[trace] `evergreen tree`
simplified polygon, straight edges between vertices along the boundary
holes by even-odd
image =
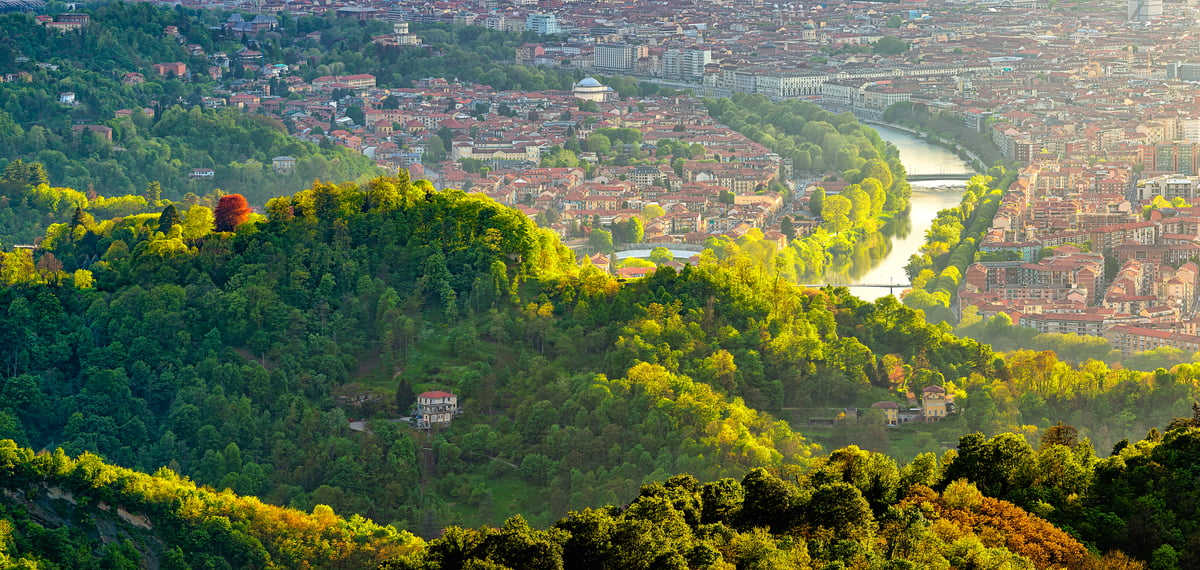
[[[143,196],[151,206],[156,205],[161,199],[162,190],[161,185],[157,180],[149,182],[143,192]]]
[[[816,187],[811,193],[809,204],[809,210],[812,215],[819,218],[823,213],[826,196],[824,188]]]
[[[784,216],[781,221],[780,230],[786,237],[789,242],[796,238],[795,229],[791,216]]]
[[[182,225],[183,221],[179,215],[174,204],[169,204],[161,213],[158,219],[158,231],[166,235],[170,234],[172,225]]]

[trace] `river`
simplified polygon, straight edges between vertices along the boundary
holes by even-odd
[[[939,211],[957,205],[961,199],[964,183],[956,180],[932,180],[911,183],[912,191],[911,206],[908,219],[894,221],[884,234],[890,234],[890,239],[881,239],[863,245],[861,252],[845,267],[827,274],[827,282],[851,284],[850,289],[857,297],[871,301],[892,293],[899,295],[902,290],[873,287],[853,287],[854,283],[873,284],[902,284],[910,282],[904,270],[911,255],[923,245],[925,234]],[[968,163],[949,150],[929,143],[904,131],[880,125],[872,125],[883,139],[892,143],[898,148],[901,161],[908,172],[916,174],[960,174],[973,172]]]

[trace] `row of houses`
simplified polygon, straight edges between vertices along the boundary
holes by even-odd
[[[1196,199],[1192,189],[1200,179],[1179,175],[1150,177],[1134,186],[1116,165],[1097,169],[1053,156],[1042,156],[1026,167],[1005,196],[979,248],[983,254],[1008,256],[1009,260],[976,262],[968,267],[958,294],[961,306],[974,306],[982,317],[1006,312],[1015,323],[1047,333],[1070,333],[1105,337],[1113,347],[1128,353],[1165,346],[1192,351],[1200,267],[1200,214],[1188,201]]]
[[[953,394],[949,393],[941,386],[932,385],[923,387],[919,402],[910,392],[907,408],[894,401],[880,401],[872,405],[872,409],[881,410],[888,425],[894,426],[906,423],[919,421],[924,422],[936,422],[944,419],[955,411]]]

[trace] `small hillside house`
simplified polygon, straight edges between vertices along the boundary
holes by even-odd
[[[453,418],[461,413],[457,400],[457,395],[442,391],[431,391],[422,393],[417,396],[417,407],[413,417],[414,423],[419,429],[429,429],[436,425],[444,426],[449,424]]]
[[[296,164],[297,162],[295,158],[288,156],[277,156],[272,159],[272,166],[275,173],[280,174],[289,174],[295,170]]]
[[[888,425],[894,426],[899,423],[899,404],[893,401],[880,401],[872,405],[872,408],[881,410],[885,418]]]

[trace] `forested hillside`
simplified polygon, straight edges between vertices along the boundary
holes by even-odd
[[[183,42],[162,33],[167,26],[176,26],[182,40],[202,46],[209,54],[230,41],[214,36],[208,26],[217,24],[216,13],[202,13],[184,9],[166,10],[150,4],[113,2],[93,10],[89,27],[62,34],[38,25],[30,14],[0,14],[0,74],[29,73],[29,81],[0,82],[0,169],[16,157],[42,163],[54,183],[107,196],[137,195],[156,181],[169,199],[179,200],[189,193],[203,195],[217,188],[244,194],[259,205],[275,195],[292,192],[316,179],[350,180],[378,174],[371,161],[361,154],[342,147],[320,146],[293,138],[279,121],[230,109],[214,110],[201,108],[202,96],[211,95],[216,83],[203,72],[210,66],[207,57],[190,55]],[[155,75],[149,66],[160,62],[183,62],[196,72],[191,78]],[[297,159],[296,169],[287,175],[270,172],[271,158],[287,154]],[[111,140],[95,132],[72,130],[76,124],[104,125],[113,129]],[[189,176],[195,168],[215,169],[213,180],[193,180]],[[68,91],[75,94],[75,104],[59,104],[59,94]],[[124,81],[125,73],[140,73],[145,82],[132,84]],[[116,110],[135,110],[129,117],[115,118]]]
[[[211,567],[322,568],[370,567],[382,560],[381,569],[674,568],[1010,568],[1135,569],[1200,567],[1188,553],[1200,546],[1200,530],[1192,471],[1200,449],[1200,409],[1193,417],[1175,419],[1165,434],[1153,430],[1144,441],[1121,445],[1103,459],[1067,425],[1047,430],[1036,450],[1014,433],[988,439],[977,433],[961,438],[958,451],[923,455],[903,467],[887,456],[848,447],[811,462],[808,468],[756,468],[743,477],[702,481],[687,473],[642,486],[630,504],[573,511],[542,531],[515,514],[497,528],[450,528],[427,545],[409,534],[356,517],[341,519],[321,505],[311,515],[265,505],[253,499],[200,489],[165,468],[152,477],[103,464],[93,454],[72,458],[60,452],[37,454],[0,440],[0,515],[0,563],[26,568],[131,568],[148,563],[165,568]]]
[[[299,142],[273,119],[198,107],[215,85],[201,73],[190,81],[147,74],[145,84],[125,85],[123,75],[165,60],[206,68],[182,43],[215,51],[231,44],[210,32],[224,14],[115,3],[96,8],[89,28],[51,35],[25,15],[0,15],[0,73],[28,72],[30,80],[0,84],[0,554],[0,564],[44,568],[333,567],[440,568],[1050,568],[1190,568],[1200,543],[1193,464],[1200,458],[1200,417],[1174,420],[1200,397],[1200,368],[1186,364],[1145,374],[1092,359],[1092,351],[998,353],[889,298],[866,304],[841,288],[805,289],[793,284],[828,270],[839,271],[888,247],[884,234],[907,207],[908,189],[895,150],[848,116],[756,96],[706,102],[712,115],[807,170],[835,169],[849,186],[808,202],[823,226],[779,250],[755,230],[738,239],[714,238],[697,262],[678,271],[665,266],[648,278],[621,283],[586,264],[523,214],[486,198],[398,176],[375,178],[369,159],[345,149]],[[274,59],[309,60],[299,74],[373,73],[392,87],[432,74],[529,90],[569,87],[579,72],[501,64],[526,37],[474,27],[415,27],[431,50],[405,50],[372,44],[384,23],[282,16],[279,32],[255,45]],[[921,290],[908,303],[942,317],[997,193],[981,177],[958,207],[943,212],[912,270]],[[905,403],[928,385],[953,395],[956,411],[940,423],[888,428],[873,402]],[[429,390],[454,391],[464,412],[445,428],[418,431],[408,421],[416,394]],[[299,159],[294,174],[276,175],[263,166],[282,153]],[[619,78],[606,80],[625,96],[656,89]],[[74,123],[108,125],[114,140],[71,129]],[[1012,334],[1004,322],[975,323],[992,339]],[[211,183],[187,179],[193,167],[217,170]],[[836,417],[826,430],[807,425],[812,415]],[[78,105],[58,105],[57,93],[74,91]],[[183,42],[162,37],[166,26],[177,26]]]
[[[444,524],[498,522],[516,511],[543,527],[571,509],[620,503],[646,483],[686,471],[704,481],[743,476],[754,468],[791,469],[807,465],[822,452],[792,427],[766,414],[796,407],[861,405],[933,384],[955,392],[964,412],[935,429],[949,439],[973,430],[1035,434],[1059,420],[1073,422],[1104,446],[1164,424],[1197,394],[1191,367],[1151,375],[1111,370],[1096,362],[1075,369],[1047,355],[1005,361],[974,341],[960,340],[889,298],[867,305],[840,289],[804,290],[774,277],[731,243],[723,260],[705,254],[699,265],[624,284],[575,263],[569,251],[519,213],[483,198],[400,178],[379,178],[363,186],[322,184],[268,204],[266,218],[249,218],[232,232],[213,232],[214,217],[233,227],[227,212],[170,203],[162,212],[102,220],[83,214],[49,228],[42,250],[15,249],[3,258],[0,327],[0,435],[33,447],[95,453],[124,466],[151,472],[165,465],[199,482],[308,510],[321,503],[430,535]],[[407,414],[415,392],[448,388],[461,396],[466,413],[446,430],[427,434],[387,420]],[[351,418],[372,418],[367,432],[350,431]]]
[[[0,503],[0,566],[23,568],[232,568],[371,567],[386,559],[419,549],[423,542],[410,533],[375,524],[358,516],[340,518],[325,506],[314,508],[311,514],[264,504],[256,499],[202,488],[164,468],[152,476],[109,465],[90,453],[70,458],[61,451],[39,454],[16,446],[12,440],[0,440],[0,487],[6,493]]]
[[[790,407],[844,405],[935,383],[957,393],[964,412],[946,430],[1038,433],[1041,421],[1069,420],[1108,440],[1167,423],[1195,394],[1194,370],[1183,368],[1150,376],[1106,369],[1097,362],[1075,369],[1046,356],[1005,360],[973,341],[958,339],[891,299],[867,305],[839,289],[803,290],[772,276],[731,242],[724,260],[705,254],[698,265],[623,284],[574,262],[572,254],[519,213],[480,197],[401,178],[379,178],[363,186],[321,184],[268,204],[266,217],[254,218],[196,205],[101,221],[83,214],[50,228],[40,251],[14,250],[3,257],[0,327],[0,435],[37,448],[98,453],[110,461],[150,473],[165,465],[204,484],[307,510],[325,504],[429,535],[445,524],[497,522],[518,511],[543,528],[573,509],[624,503],[645,484],[685,472],[702,482],[744,478],[760,467],[799,487],[784,489],[795,505],[774,533],[819,540],[823,528],[840,528],[804,507],[824,491],[840,502],[854,493],[814,474],[847,454],[894,473],[884,489],[858,489],[869,507],[855,515],[864,537],[880,535],[885,514],[914,495],[902,473],[928,469],[916,482],[938,489],[964,476],[989,496],[1009,500],[1072,531],[1087,543],[1114,545],[1149,560],[1141,543],[1121,521],[1137,513],[1117,504],[1102,512],[1079,500],[1118,471],[1099,471],[1088,444],[1070,441],[1068,457],[1034,453],[1020,435],[960,442],[958,455],[919,457],[902,470],[884,456],[849,450],[830,458],[790,426],[763,413]],[[874,542],[856,550],[765,535],[717,540],[684,517],[685,524],[655,543],[684,557],[712,555],[700,543],[732,557],[731,540],[802,561],[880,555]],[[446,430],[427,434],[388,420],[408,412],[414,392],[446,388],[461,395],[466,413]],[[633,537],[637,516],[601,510],[593,524]],[[920,550],[950,560],[964,535],[936,527],[945,548]],[[1185,549],[1189,534],[1158,533],[1158,543]],[[721,516],[712,520],[744,533],[760,525]],[[366,433],[349,430],[349,417],[373,418]],[[684,478],[674,484],[703,496],[703,485]],[[999,452],[1012,470],[995,476]],[[403,564],[442,565],[429,557]],[[214,232],[216,219],[237,231]],[[1120,456],[1152,449],[1139,444]]]
[[[771,306],[746,289],[732,269],[688,270],[624,288],[592,269],[580,270],[563,246],[520,214],[482,198],[399,179],[378,179],[364,187],[323,185],[268,204],[268,220],[244,224],[236,234],[203,231],[214,215],[202,206],[100,222],[84,216],[51,228],[36,261],[26,249],[5,256],[4,387],[8,435],[38,446],[97,451],[122,464],[151,470],[168,463],[204,482],[303,506],[324,502],[394,521],[461,516],[442,500],[482,507],[469,515],[486,521],[507,509],[479,479],[485,474],[512,482],[508,501],[527,495],[522,488],[548,488],[549,504],[529,505],[547,516],[573,506],[614,502],[649,478],[684,470],[711,477],[743,474],[752,466],[803,462],[814,450],[800,435],[749,407],[776,408],[788,397],[808,400],[841,390],[866,390],[870,350],[849,337],[830,347],[804,337],[839,335],[826,295],[796,295],[788,302],[811,309],[770,317],[781,334],[797,328],[772,349],[761,340]],[[406,412],[413,393],[429,387],[453,388],[475,412],[448,432],[428,439],[381,420],[369,435],[349,432],[347,415],[388,417]],[[784,382],[767,375],[805,365],[822,384],[819,394],[797,389],[805,376]],[[374,410],[336,407],[335,392],[376,395]],[[417,447],[436,461],[437,481],[418,487]],[[75,277],[80,270],[91,277],[86,286]]]

